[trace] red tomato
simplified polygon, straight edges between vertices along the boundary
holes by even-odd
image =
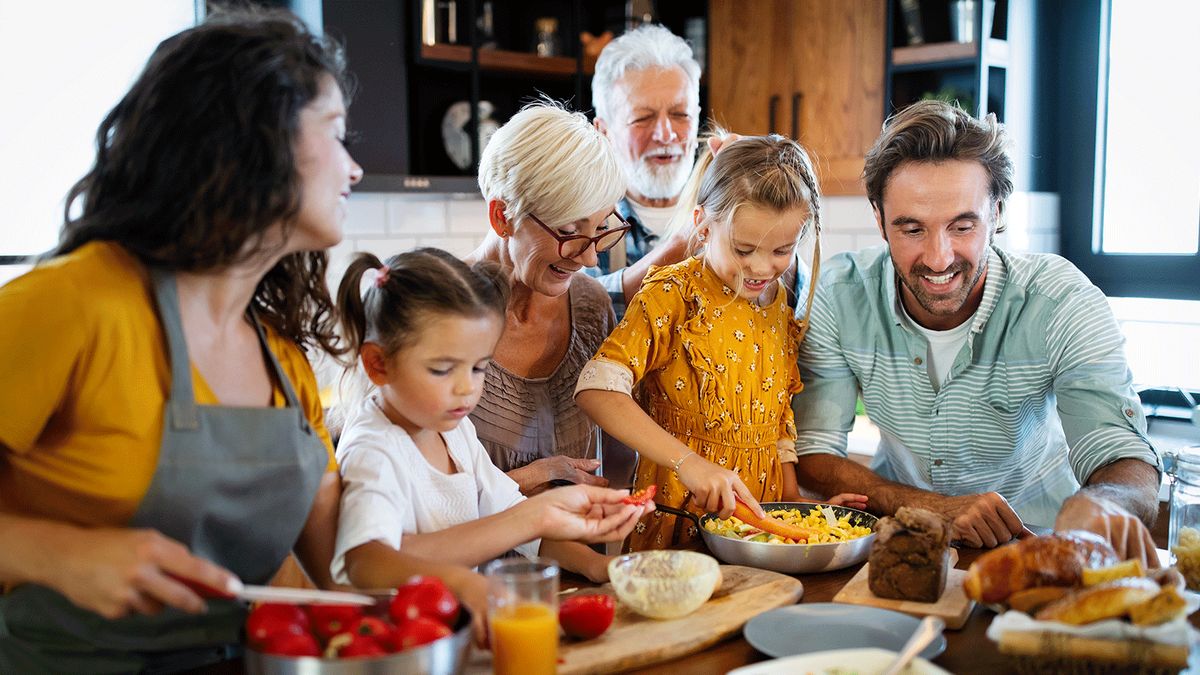
[[[377,640],[369,636],[350,632],[346,632],[333,636],[330,640],[324,656],[328,658],[346,658],[383,656],[388,653]]]
[[[309,633],[311,624],[308,616],[298,606],[285,604],[266,603],[255,607],[250,613],[246,622],[247,639],[250,644],[255,646],[263,644],[270,638],[276,635],[292,633],[305,634]]]
[[[319,646],[315,638],[307,633],[279,633],[269,637],[260,647],[263,652],[268,654],[297,657],[302,656],[320,656],[321,654]]]
[[[387,641],[392,651],[401,651],[429,643],[452,634],[452,632],[446,625],[439,621],[428,617],[418,617],[405,620],[394,626]]]
[[[434,619],[448,626],[453,626],[459,614],[459,603],[454,595],[441,580],[435,577],[416,576],[403,585],[399,587],[389,606],[389,613],[395,624],[400,624],[407,620],[422,617]]]
[[[339,633],[347,631],[363,614],[360,607],[349,605],[329,605],[313,604],[306,607],[312,620],[313,630],[318,637],[327,640]]]
[[[607,630],[613,621],[615,604],[611,596],[603,594],[587,594],[570,597],[562,601],[559,608],[559,622],[565,633],[570,636],[583,639],[591,639],[599,636]]]
[[[390,632],[390,625],[383,620],[375,617],[365,616],[360,618],[350,626],[349,632],[356,635],[364,636],[376,639],[386,635]]]
[[[658,488],[654,483],[649,486],[631,494],[622,499],[622,503],[640,506],[646,504],[652,500],[656,494]]]

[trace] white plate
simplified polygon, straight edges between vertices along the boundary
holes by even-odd
[[[742,667],[729,672],[728,675],[793,675],[799,673],[811,673],[815,675],[824,675],[828,672],[833,673],[855,673],[859,675],[870,675],[881,673],[896,655],[896,652],[874,648],[860,648],[823,651],[776,659]],[[922,658],[917,658],[903,671],[903,675],[950,675],[948,672]],[[829,671],[825,669],[839,669]]]
[[[905,614],[879,608],[835,603],[806,603],[770,610],[751,619],[744,628],[745,640],[760,652],[777,658],[835,649],[876,647],[895,651],[899,651],[916,629],[920,620]],[[920,653],[921,658],[932,659],[946,649],[945,636],[940,636]]]

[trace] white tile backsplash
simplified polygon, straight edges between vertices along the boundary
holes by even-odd
[[[394,194],[389,196],[386,231],[389,235],[395,237],[409,237],[433,234],[438,236],[446,232],[446,199],[439,195],[418,195]]]
[[[362,236],[383,236],[386,231],[385,226],[387,214],[388,195],[380,193],[355,193],[350,196],[347,216],[344,226],[345,237],[350,238]]]
[[[448,228],[451,233],[460,234],[477,234],[481,236],[489,227],[486,203],[481,199],[451,199],[447,201]]]

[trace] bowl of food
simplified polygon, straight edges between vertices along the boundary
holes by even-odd
[[[812,531],[810,540],[800,542],[775,535],[735,518],[722,519],[713,514],[698,516],[682,510],[656,505],[658,512],[689,518],[695,522],[709,551],[724,563],[750,566],[789,574],[825,572],[844,568],[866,560],[875,537],[875,530],[878,520],[874,515],[853,508],[810,502],[765,502],[760,505],[768,516],[784,522],[790,527]]]
[[[470,613],[438,579],[430,577],[417,577],[394,591],[369,594],[379,598],[375,605],[364,607],[345,605],[260,605],[250,612],[246,626],[248,645],[245,654],[245,670],[250,675],[368,675],[390,673],[410,673],[424,675],[450,675],[462,672],[471,649],[472,619]]]
[[[673,619],[689,614],[705,603],[720,585],[721,577],[717,561],[710,556],[692,551],[674,550],[656,550],[631,553],[614,558],[608,565],[610,580],[620,602],[642,616],[657,619]]]

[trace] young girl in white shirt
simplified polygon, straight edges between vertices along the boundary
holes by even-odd
[[[371,254],[359,254],[349,267],[338,289],[339,311],[344,338],[373,386],[369,394],[349,408],[336,455],[344,483],[336,548],[331,570],[335,580],[363,587],[387,587],[403,581],[388,575],[397,551],[474,567],[514,549],[527,556],[540,555],[556,559],[562,567],[599,582],[607,580],[607,558],[575,540],[594,542],[624,539],[641,515],[654,507],[622,504],[627,492],[580,485],[550,490],[526,500],[514,482],[493,465],[467,416],[481,397],[484,375],[503,328],[508,286],[498,267],[486,264],[468,266],[444,251],[426,248],[395,255],[384,264]]]

